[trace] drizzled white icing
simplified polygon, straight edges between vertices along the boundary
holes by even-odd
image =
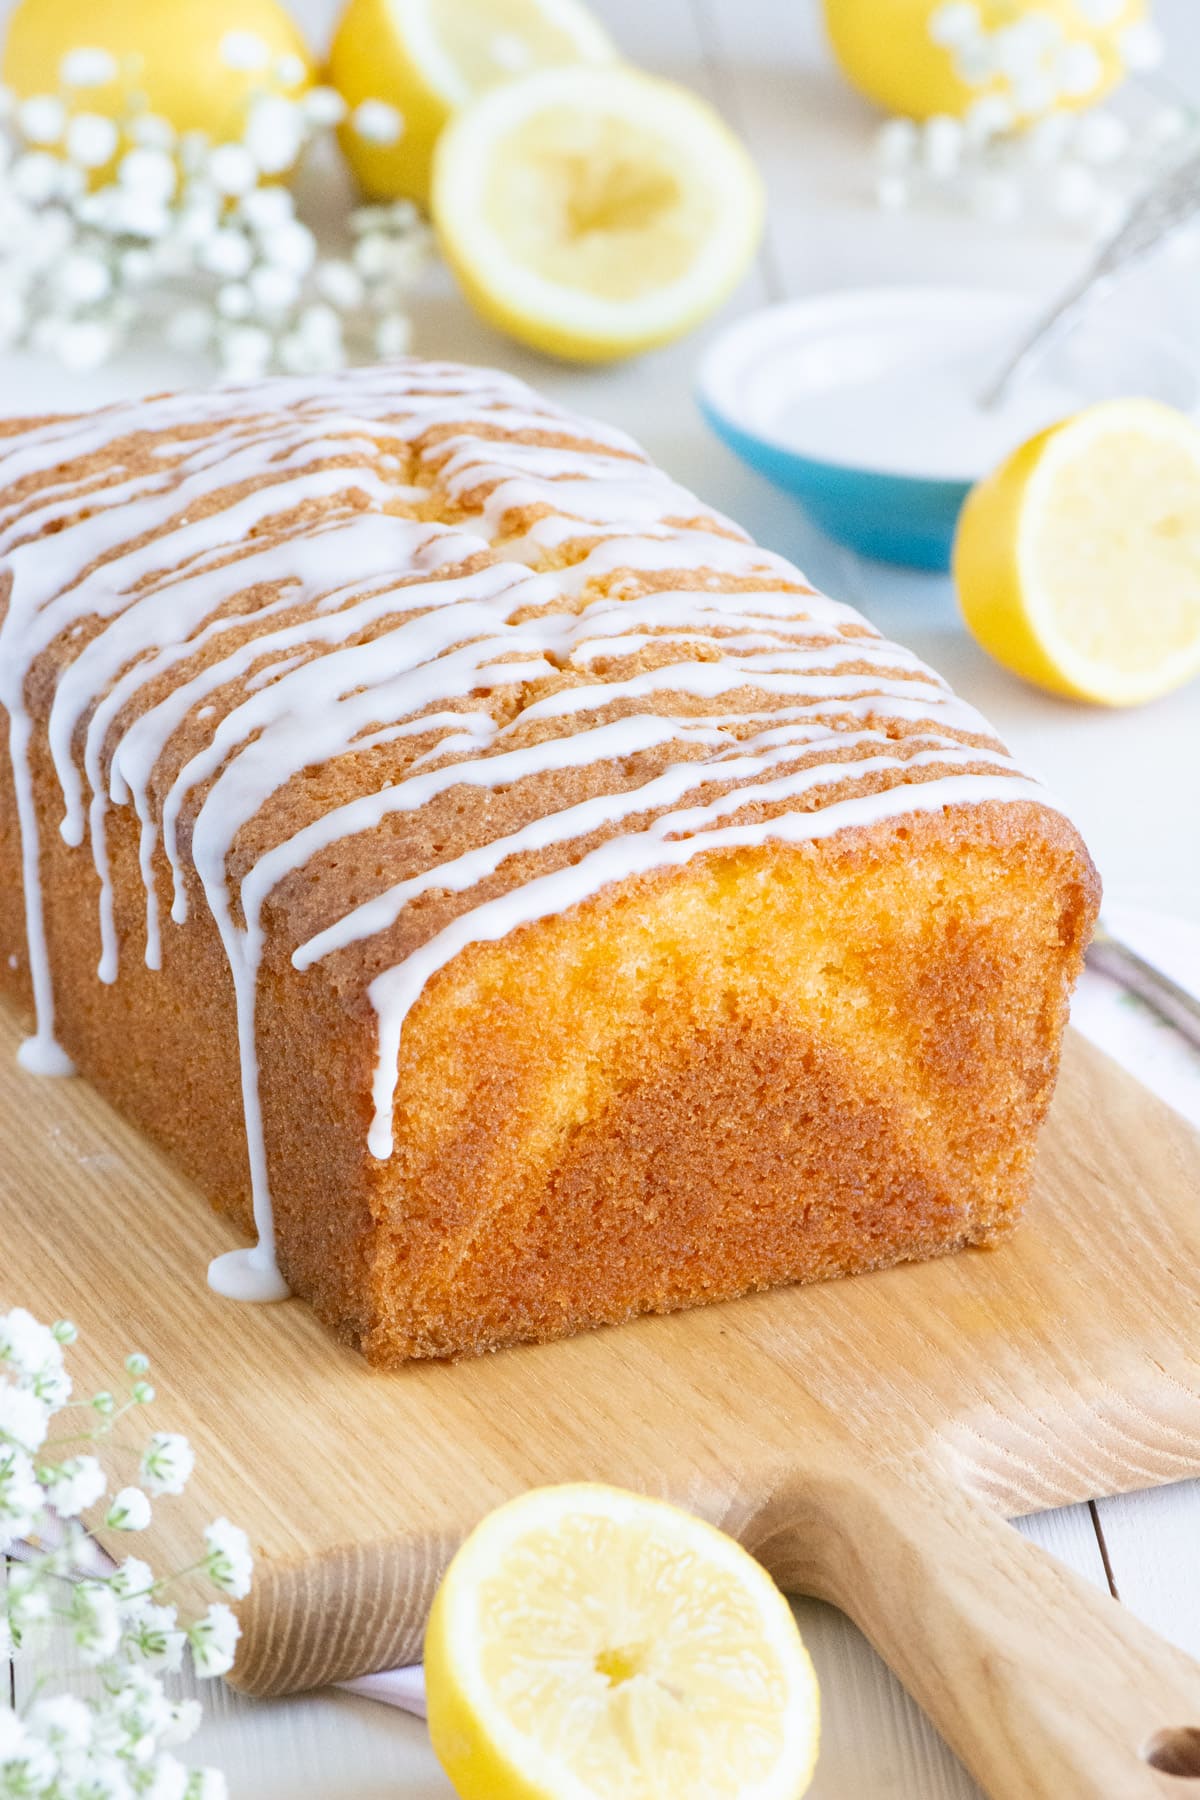
[[[212,1285],[237,1298],[281,1298],[259,1089],[256,1010],[266,904],[281,882],[342,841],[368,834],[456,789],[494,791],[553,772],[592,771],[586,796],[459,851],[326,920],[292,955],[299,972],[391,929],[421,896],[494,888],[368,984],[380,1031],[370,1152],[390,1156],[403,1024],[430,979],[464,949],[580,904],[611,885],[746,844],[807,841],[908,814],[992,800],[1047,799],[1002,752],[982,719],[913,656],[882,639],[854,610],[813,594],[790,564],[756,547],[652,466],[622,433],[559,412],[506,375],[414,362],[327,380],[274,382],[142,402],[0,438],[0,572],[10,584],[0,635],[0,699],[8,713],[37,1028],[19,1054],[28,1069],[70,1072],[55,1035],[54,986],[46,945],[32,761],[31,675],[52,679],[44,738],[63,796],[62,838],[90,851],[98,882],[102,982],[118,980],[122,956],[108,851],[109,809],[130,806],[138,819],[147,965],[161,966],[160,879],[169,870],[173,921],[188,919],[194,881],[219,932],[233,978],[257,1246],[214,1262]],[[335,802],[255,855],[235,885],[229,870],[236,846],[278,793],[315,766],[391,745],[400,759],[394,779]],[[521,859],[549,853],[560,865],[524,873]],[[874,792],[835,795],[845,782],[873,782]],[[419,734],[434,742],[413,758],[403,741]],[[86,461],[121,440],[121,460]]]

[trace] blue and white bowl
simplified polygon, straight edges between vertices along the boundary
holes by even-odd
[[[1036,431],[1094,401],[1136,393],[1192,410],[1197,402],[1198,372],[1188,355],[1164,337],[1090,320],[1052,353],[997,414],[984,414],[971,403],[1031,323],[1034,309],[1025,297],[1007,292],[957,287],[882,287],[825,294],[764,309],[735,323],[712,343],[700,367],[696,397],[712,429],[750,466],[799,499],[815,523],[837,541],[868,557],[929,570],[947,570],[959,511],[971,486]]]

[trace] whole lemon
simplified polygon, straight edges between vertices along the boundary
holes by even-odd
[[[919,119],[938,114],[961,116],[982,93],[1007,88],[1004,78],[978,84],[967,83],[957,71],[955,50],[930,36],[930,20],[944,7],[944,0],[823,0],[826,25],[833,52],[844,76],[856,90],[886,110]],[[1120,79],[1124,69],[1117,47],[1120,33],[1146,16],[1146,0],[1124,0],[1114,17],[1102,25],[1088,22],[1074,0],[977,0],[976,9],[988,33],[1038,14],[1061,27],[1065,39],[1076,45],[1091,45],[1099,58],[1098,79],[1086,92],[1060,101],[1063,106],[1089,105],[1102,98]]]
[[[240,136],[250,95],[266,86],[291,90],[310,84],[314,73],[307,46],[285,7],[276,0],[99,0],[19,0],[9,23],[0,71],[3,80],[20,98],[59,91],[62,58],[79,47],[107,51],[119,69],[114,79],[78,89],[77,106],[115,118],[141,108],[166,118],[179,131],[200,130],[217,140]]]

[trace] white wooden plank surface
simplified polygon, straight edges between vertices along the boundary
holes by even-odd
[[[1200,1481],[1193,1481],[1101,1501],[1096,1507],[1119,1598],[1160,1633],[1200,1659]]]
[[[473,318],[445,277],[434,279],[418,310],[418,342],[428,353],[504,362],[570,403],[622,422],[672,471],[926,656],[997,720],[1014,746],[1044,768],[1088,831],[1110,886],[1121,898],[1200,916],[1200,849],[1196,833],[1171,830],[1173,797],[1163,792],[1162,767],[1200,762],[1196,691],[1124,720],[1060,705],[1018,687],[977,652],[958,628],[948,584],[870,565],[821,540],[797,510],[740,466],[700,425],[691,398],[692,376],[706,337],[722,323],[632,368],[594,371],[561,370],[507,344]],[[748,140],[769,185],[770,229],[763,256],[724,314],[825,286],[886,280],[971,280],[1048,291],[1083,253],[1079,243],[1029,238],[921,217],[884,218],[865,200],[863,148],[874,123],[868,110],[828,75],[815,0],[593,0],[628,55],[709,95]],[[446,1800],[452,1791],[439,1773],[420,1723],[365,1700],[331,1692],[279,1702],[251,1702],[205,1683],[206,1718],[193,1755],[224,1767],[239,1800]],[[972,1800],[979,1790],[849,1622],[817,1601],[798,1601],[797,1614],[819,1670],[825,1705],[824,1749],[812,1793],[819,1800]],[[1200,1654],[1200,1483],[1019,1520],[1018,1529],[1101,1585],[1108,1579],[1094,1520],[1099,1517],[1116,1589],[1136,1612],[1184,1647]],[[1172,70],[1200,95],[1200,9],[1193,0],[1159,0],[1173,46]],[[5,392],[60,400],[53,368],[4,360]],[[325,42],[337,0],[293,0],[293,9],[316,43]],[[97,382],[96,400],[118,390]],[[0,0],[0,24],[13,1]]]

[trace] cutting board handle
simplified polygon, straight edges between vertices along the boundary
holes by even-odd
[[[784,1589],[826,1598],[855,1621],[993,1800],[1177,1800],[1200,1791],[1200,1665],[1156,1636],[1110,1596],[1058,1563],[944,1475],[903,1476],[850,1470],[780,1491],[756,1520],[747,1541]]]

